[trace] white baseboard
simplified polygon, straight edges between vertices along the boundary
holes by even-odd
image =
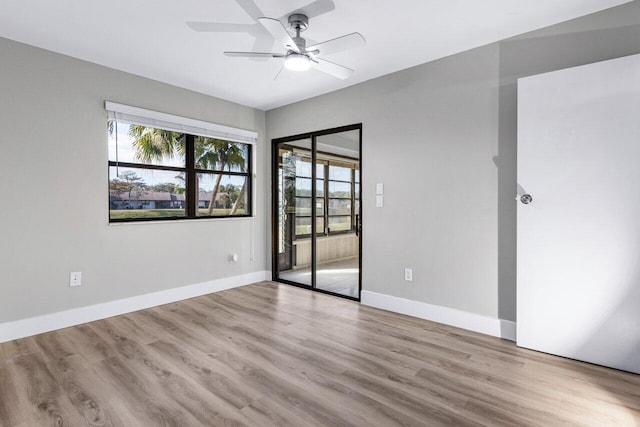
[[[484,316],[459,310],[377,293],[363,290],[361,294],[361,303],[365,305],[407,315],[424,319],[509,340],[516,341],[516,322]]]
[[[244,274],[181,287],[94,305],[4,323],[0,323],[0,343],[85,323],[127,313],[216,292],[266,280],[271,280],[271,271],[259,271],[252,273]]]

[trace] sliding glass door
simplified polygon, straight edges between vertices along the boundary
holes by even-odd
[[[273,142],[273,166],[274,194],[273,200],[274,280],[359,300],[361,285],[361,239],[360,172],[361,124],[279,139]]]
[[[312,200],[311,139],[303,139],[298,141],[292,141],[278,147],[277,192],[277,216],[275,216],[277,233],[277,265],[280,278],[306,286],[312,287],[312,274],[310,237],[313,228],[311,218],[312,210],[311,206]],[[305,244],[300,243],[305,239]]]

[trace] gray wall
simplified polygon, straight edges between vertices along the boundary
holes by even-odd
[[[364,289],[505,319],[515,320],[515,234],[516,78],[640,52],[640,2],[633,2],[607,11],[460,54],[266,113],[224,101],[5,40],[0,38],[0,171],[2,195],[0,206],[0,323],[260,270],[271,266],[269,214],[269,164],[267,139],[359,122],[363,122]],[[258,149],[257,218],[153,224],[108,225],[106,115],[103,107],[104,99],[260,132]],[[385,208],[377,209],[374,205],[375,182],[385,182]],[[83,271],[83,286],[71,289],[67,286],[69,271]],[[414,283],[403,282],[403,267],[414,268]],[[231,251],[241,256],[237,265],[227,262]]]
[[[266,269],[264,254],[266,230],[264,212],[269,175],[265,168],[265,113],[260,111],[9,41],[0,38],[0,182],[2,187],[0,209],[0,322],[9,321]],[[258,215],[256,219],[213,220],[151,224],[108,225],[108,162],[105,100],[113,101],[259,132],[257,200]],[[69,271],[83,271],[83,287],[68,288]],[[231,265],[227,258],[232,251],[239,253],[239,262]],[[250,261],[253,240],[255,244],[255,261]]]
[[[363,290],[371,291],[515,321],[516,180],[517,78],[540,73],[633,54],[640,53],[640,2],[632,2],[609,10],[442,59],[332,93],[267,112],[267,135],[269,139],[359,122],[363,122]],[[385,184],[385,208],[375,208],[375,185],[378,181]],[[403,282],[403,267],[414,268],[414,282]]]

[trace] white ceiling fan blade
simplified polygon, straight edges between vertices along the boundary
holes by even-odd
[[[301,13],[305,15],[309,18],[313,18],[332,11],[335,10],[335,3],[331,0],[315,0],[305,6],[295,10],[280,18],[285,21],[289,15],[297,13]]]
[[[275,38],[278,43],[285,46],[289,49],[297,53],[301,53],[298,47],[282,23],[278,19],[263,17],[257,19],[271,35]]]
[[[352,49],[366,46],[366,39],[360,34],[356,32],[343,36],[339,37],[307,47],[308,52],[316,51],[317,49],[319,55],[330,54]]]
[[[252,36],[255,40],[252,50],[257,51],[262,51],[272,49],[272,40],[266,36],[264,27],[256,22],[252,24],[239,24],[227,23],[205,22],[186,22],[188,27],[198,32],[213,33],[243,33]]]
[[[236,0],[236,2],[247,14],[247,15],[255,20],[264,15],[262,12],[253,0]]]
[[[224,54],[225,56],[234,57],[260,58],[283,58],[285,55],[277,53],[255,52],[239,52],[225,51]]]
[[[318,58],[314,58],[311,62],[312,66],[316,69],[343,80],[351,76],[354,72],[354,70],[348,68],[334,63],[329,61]]]
[[[274,79],[274,81],[278,79],[278,78],[285,69],[285,66],[283,65],[275,76]]]

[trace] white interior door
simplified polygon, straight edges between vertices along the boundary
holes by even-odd
[[[533,201],[527,205],[518,200],[517,291],[517,342],[520,346],[633,372],[640,373],[640,54],[617,59],[525,78],[518,82],[518,192],[531,194]]]

